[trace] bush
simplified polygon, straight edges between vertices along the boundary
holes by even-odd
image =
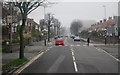
[[[14,39],[13,38],[12,43],[19,43],[20,40],[18,39]]]
[[[9,45],[7,45],[7,42],[9,42],[9,40],[6,40],[2,41],[2,52],[10,52],[9,47]]]
[[[9,47],[10,46],[2,46],[2,52],[4,53],[6,53],[10,52]]]
[[[0,52],[2,52],[2,48],[0,48]]]

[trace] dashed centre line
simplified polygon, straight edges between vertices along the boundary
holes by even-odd
[[[75,61],[74,62],[75,71],[78,72],[77,65]]]
[[[74,51],[72,47],[71,50],[73,61],[75,72],[78,72],[78,70],[75,58],[74,53]]]
[[[72,52],[72,56],[74,56],[74,52]]]
[[[75,61],[75,57],[73,55],[73,61]]]

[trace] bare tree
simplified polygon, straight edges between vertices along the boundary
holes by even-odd
[[[20,60],[22,58],[24,58],[24,43],[23,30],[24,30],[27,17],[28,13],[29,14],[40,6],[42,5],[42,3],[46,0],[35,0],[37,1],[33,0],[28,0],[30,1],[26,0],[28,1],[22,0],[15,0],[13,3],[15,6],[19,8],[21,13],[22,19],[22,25],[21,25],[19,30],[20,42],[20,52],[19,56]]]
[[[70,32],[75,35],[77,36],[81,27],[83,26],[81,21],[79,20],[74,20],[71,24],[70,28]]]
[[[45,26],[44,21],[44,19],[41,19],[39,22],[41,30],[45,29],[44,28],[44,24]]]
[[[48,33],[48,43],[50,40],[50,27],[52,27],[52,23],[54,19],[53,14],[49,13],[45,16],[47,17],[47,21]]]
[[[56,18],[55,17],[53,21],[54,25],[54,32],[55,36],[60,34],[59,33],[60,31],[59,32],[60,28],[60,24],[61,24],[59,20]]]

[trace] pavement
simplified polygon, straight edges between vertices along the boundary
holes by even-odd
[[[35,56],[37,54],[44,51],[45,50],[53,44],[53,41],[52,42],[47,42],[47,46],[44,46],[44,41],[39,41],[39,42],[32,42],[32,45],[30,46],[26,46],[24,50],[24,54],[26,58],[30,59]],[[19,58],[19,50],[13,52],[12,53],[2,53],[2,64],[5,64],[13,60]],[[52,39],[53,40],[53,39]]]
[[[113,56],[118,59],[118,49],[119,45],[96,45],[94,46],[100,48],[104,50]]]
[[[100,49],[102,49],[114,57],[118,59],[118,47],[120,47],[120,44],[107,44],[105,45],[104,43],[100,42],[96,41],[98,42],[92,40],[91,41],[90,45],[92,46],[92,45]],[[86,41],[88,39],[81,38]]]

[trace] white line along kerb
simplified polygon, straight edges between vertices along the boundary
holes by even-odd
[[[20,70],[15,71],[15,73],[16,75],[20,73],[21,72],[31,64],[37,59],[45,53],[43,51],[42,53],[38,55],[31,60],[29,61],[31,62],[29,62],[19,69]]]
[[[119,61],[120,63],[120,60],[114,57],[114,56],[103,50],[104,52],[110,56],[117,61]],[[102,50],[102,49],[101,48],[101,50]]]
[[[102,51],[113,58],[114,59],[119,62],[120,62],[120,60],[116,58],[115,57],[104,50],[99,48],[93,47],[96,49],[100,51]]]

